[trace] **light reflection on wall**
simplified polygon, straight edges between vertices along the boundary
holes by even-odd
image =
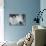
[[[4,4],[3,1],[5,0],[0,0],[0,42],[3,42],[4,40],[4,7],[3,9]]]

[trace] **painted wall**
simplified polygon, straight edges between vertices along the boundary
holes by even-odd
[[[3,9],[4,4],[3,1],[5,0],[0,0],[0,42],[3,42],[4,40],[4,7]]]
[[[32,26],[32,22],[34,18],[34,17],[38,16],[34,13],[38,11],[39,11],[40,7],[40,0],[4,0],[4,32],[5,40],[10,41],[17,41],[21,38],[25,36],[30,30],[31,32]],[[16,13],[14,14],[18,13],[16,14],[22,13],[26,14],[26,26],[9,26],[9,14],[11,13]]]
[[[46,9],[46,0],[40,0],[40,10]],[[45,11],[42,16],[43,17],[43,21],[44,22],[40,21],[40,25],[45,26],[46,28],[46,11]],[[46,44],[46,39],[45,42]]]
[[[41,25],[46,27],[46,11],[44,11],[42,16],[43,18],[43,23],[41,20],[40,25]],[[46,0],[41,0],[40,3],[40,7],[41,11],[44,9],[46,9]]]

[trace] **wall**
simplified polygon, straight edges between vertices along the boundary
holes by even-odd
[[[3,5],[4,7],[3,1],[5,0],[0,0],[0,42],[4,41],[4,10]]]
[[[46,17],[46,11],[44,11],[42,16],[43,18],[43,23],[41,20],[40,25],[41,25],[46,27],[46,19],[45,21]],[[44,9],[46,9],[46,0],[41,0],[40,3],[40,7],[41,11]]]
[[[40,0],[40,10],[46,9],[46,0]],[[42,17],[43,17],[44,20],[43,20],[43,22],[42,21],[40,21],[40,25],[45,26],[46,27],[46,11],[43,13]],[[46,40],[45,40],[46,41]],[[46,42],[45,43],[46,43]]]
[[[34,18],[34,17],[38,16],[34,13],[40,10],[40,0],[4,0],[4,34],[5,38],[4,36],[5,40],[10,41],[17,41],[21,38],[25,36],[30,30],[31,32],[32,26],[32,22]],[[26,26],[9,26],[9,14],[12,13],[19,13],[17,14],[21,13],[25,13],[26,15]],[[34,22],[33,21],[33,23],[34,23]]]

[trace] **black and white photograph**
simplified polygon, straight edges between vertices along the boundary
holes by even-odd
[[[9,14],[9,25],[18,25],[19,26],[27,24],[26,23],[26,18],[25,14]]]

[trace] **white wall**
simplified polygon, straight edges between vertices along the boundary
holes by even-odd
[[[4,7],[3,9],[4,4],[4,0],[0,0],[0,42],[4,41]]]

